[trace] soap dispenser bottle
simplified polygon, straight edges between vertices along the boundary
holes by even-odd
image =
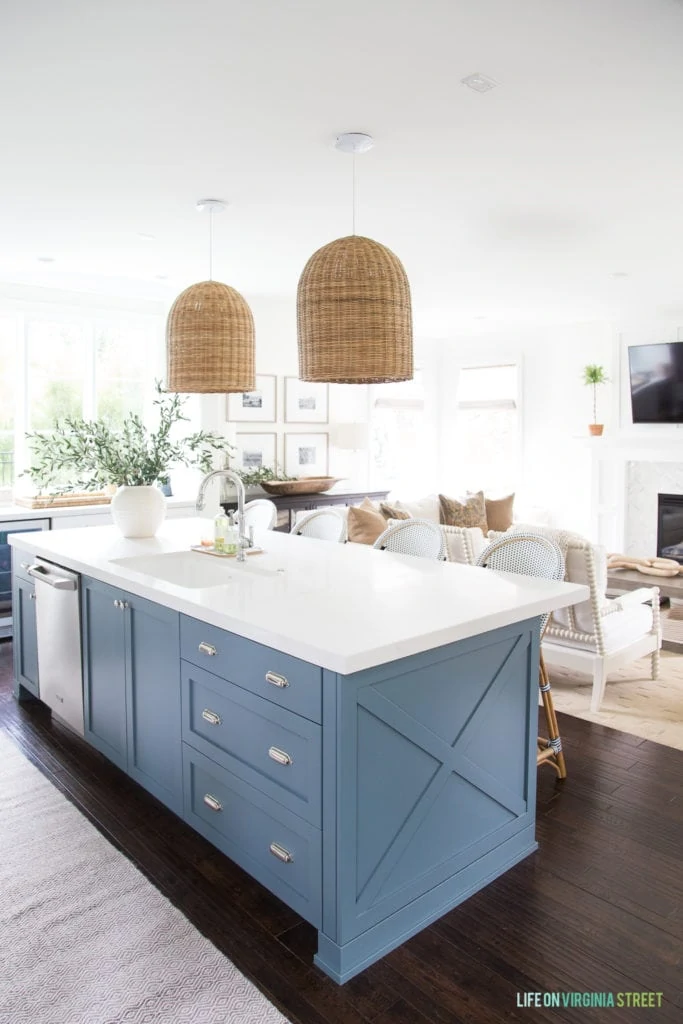
[[[226,541],[228,537],[230,529],[230,525],[229,520],[222,508],[214,520],[214,550],[223,554],[226,549]]]
[[[228,520],[229,524],[225,542],[225,552],[232,555],[236,554],[238,543],[238,532],[234,513],[230,511]]]

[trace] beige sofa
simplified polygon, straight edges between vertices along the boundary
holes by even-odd
[[[444,532],[448,561],[474,565],[479,555],[487,545],[487,537],[479,527],[459,527],[442,525],[440,521],[440,504],[438,494],[430,494],[422,498],[411,501],[392,500],[387,503],[398,510],[407,513],[412,517],[424,519],[439,525]],[[348,507],[336,506],[333,511],[346,520],[348,516]],[[296,520],[310,514],[310,512],[297,513]],[[387,525],[401,521],[388,519]]]

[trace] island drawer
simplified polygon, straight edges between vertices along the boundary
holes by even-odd
[[[321,819],[321,727],[248,691],[182,660],[181,665],[182,695],[182,736],[184,741],[318,827]]]
[[[184,779],[184,817],[186,822],[313,925],[321,927],[322,872],[321,835],[320,831],[189,746],[183,743]]]
[[[322,668],[188,616],[181,615],[181,657],[186,660],[293,712],[316,722],[321,723]]]

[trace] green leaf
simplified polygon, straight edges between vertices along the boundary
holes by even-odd
[[[189,419],[181,413],[186,399],[179,394],[162,392],[160,382],[156,381],[157,397],[153,404],[159,409],[159,426],[150,432],[137,414],[130,414],[119,430],[115,430],[102,420],[89,420],[68,416],[54,424],[54,432],[27,433],[32,462],[26,473],[41,491],[56,488],[56,494],[76,490],[97,490],[108,484],[133,486],[154,484],[168,478],[169,469],[180,465],[199,468],[206,472],[211,469],[213,456],[220,452],[228,459],[236,450],[223,436],[212,432],[199,431],[173,441],[170,436],[173,425]],[[69,478],[68,483],[61,482],[65,472]]]

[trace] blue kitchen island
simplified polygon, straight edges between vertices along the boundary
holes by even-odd
[[[36,631],[30,562],[38,558],[80,574],[84,738],[319,930],[316,965],[341,984],[534,851],[538,685],[538,615],[580,600],[586,588],[374,551],[362,545],[342,545],[272,533],[256,537],[265,552],[250,556],[245,566],[189,551],[202,530],[199,519],[165,523],[154,539],[125,541],[112,526],[12,537],[14,584],[25,612],[15,639],[15,684],[17,697],[40,696],[40,663],[35,653]]]

